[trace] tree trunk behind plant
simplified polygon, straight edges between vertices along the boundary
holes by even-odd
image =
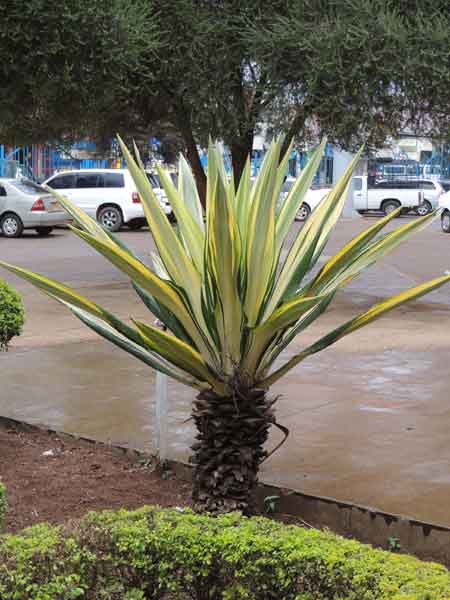
[[[284,156],[287,151],[292,140],[301,131],[305,124],[305,117],[303,111],[299,110],[297,114],[291,123],[286,133],[283,144],[280,154],[280,163]]]
[[[193,418],[197,428],[196,441],[193,446],[194,480],[193,500],[196,510],[218,513],[236,510],[248,511],[251,501],[251,494],[256,484],[260,464],[267,455],[264,445],[267,439],[270,426],[275,422],[274,414],[263,390],[248,390],[240,388],[232,397],[221,397],[210,391],[201,392],[194,403]]]
[[[244,136],[238,140],[230,144],[231,150],[232,164],[235,184],[236,188],[238,187],[247,159],[251,155],[253,146],[254,134],[253,129],[249,129]]]
[[[196,141],[193,132],[188,111],[185,106],[181,106],[176,114],[176,124],[181,134],[185,148],[185,155],[190,165],[195,179],[200,200],[204,209],[206,206],[206,188],[207,184],[206,175],[200,159]]]
[[[202,205],[205,209],[206,203],[206,177],[194,139],[192,135],[184,137],[186,147],[186,156],[192,170],[197,186],[197,188]]]

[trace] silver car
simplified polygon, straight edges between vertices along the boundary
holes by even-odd
[[[20,237],[24,229],[33,229],[40,235],[48,235],[55,226],[66,225],[69,221],[68,215],[60,205],[57,200],[42,187],[27,179],[20,179],[0,178],[0,233],[7,237]]]

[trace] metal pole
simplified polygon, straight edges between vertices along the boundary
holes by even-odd
[[[167,425],[168,409],[168,388],[167,375],[157,371],[156,376],[156,390],[155,413],[155,442],[157,454],[161,462],[168,458],[168,445],[167,441],[168,435]]]
[[[155,416],[155,440],[156,452],[160,460],[160,461],[165,461],[168,457],[168,385],[167,376],[159,371],[156,372]],[[157,318],[156,323],[164,332],[168,328]]]

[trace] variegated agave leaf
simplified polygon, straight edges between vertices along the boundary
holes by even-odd
[[[450,276],[440,277],[387,299],[346,323],[298,353],[271,374],[272,365],[286,347],[330,305],[337,291],[432,220],[436,214],[412,221],[384,235],[381,230],[396,216],[395,212],[372,225],[349,242],[305,283],[304,278],[315,265],[342,211],[354,169],[360,157],[358,153],[334,188],[325,196],[301,229],[294,225],[294,219],[320,163],[326,140],[319,145],[282,206],[277,209],[289,155],[281,156],[282,137],[271,143],[255,183],[251,184],[248,160],[236,190],[234,177],[227,174],[223,157],[217,145],[211,142],[208,153],[206,223],[192,172],[184,158],[180,157],[178,187],[174,185],[168,173],[158,166],[159,175],[178,222],[176,232],[163,211],[146,175],[137,150],[133,155],[119,138],[121,148],[141,199],[144,212],[156,246],[151,266],[144,263],[117,236],[110,233],[57,191],[51,190],[75,221],[73,232],[129,277],[135,289],[149,311],[149,320],[126,323],[66,285],[16,266],[0,262],[3,267],[26,280],[65,305],[91,329],[155,369],[199,390],[209,389],[220,395],[230,394],[244,380],[246,388],[267,388],[308,356],[316,353],[403,303],[423,295],[449,282]],[[295,226],[293,241],[286,253],[282,246]],[[156,316],[168,331],[161,331],[153,325]]]

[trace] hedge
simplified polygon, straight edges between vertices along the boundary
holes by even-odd
[[[19,294],[4,281],[0,279],[0,350],[6,349],[8,342],[15,336],[20,335],[24,321],[24,312],[21,298]]]
[[[91,513],[80,520],[61,526],[42,524],[27,529],[18,535],[0,536],[0,599],[5,600],[67,600],[76,598],[102,600],[186,599],[209,600],[442,600],[450,595],[450,573],[441,565],[422,562],[412,557],[374,549],[369,546],[325,532],[284,525],[262,517],[247,518],[235,513],[215,518],[183,510],[146,507],[135,511]]]

